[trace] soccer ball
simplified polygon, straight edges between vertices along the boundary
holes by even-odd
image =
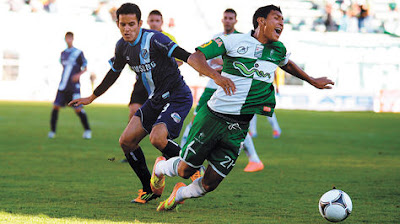
[[[334,189],[329,191],[322,195],[319,201],[319,209],[320,213],[323,217],[329,221],[334,222],[339,222],[344,220],[351,214],[352,210],[352,202],[348,194],[341,190],[337,189]]]

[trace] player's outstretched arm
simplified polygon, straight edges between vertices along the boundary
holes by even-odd
[[[188,64],[201,74],[203,74],[213,79],[217,85],[221,86],[227,95],[231,95],[235,93],[236,89],[236,87],[232,80],[228,78],[221,76],[217,71],[213,69],[207,64],[205,56],[202,52],[197,50],[196,52],[190,55],[187,61]]]
[[[303,80],[307,82],[315,87],[319,89],[330,89],[333,87],[330,85],[334,85],[334,82],[326,77],[322,77],[316,78],[311,77],[291,60],[290,59],[286,65],[281,67],[283,70],[298,78]]]
[[[85,98],[81,98],[73,100],[67,104],[70,106],[76,106],[83,105],[87,105],[94,101],[97,97],[97,96],[93,94],[90,96]]]
[[[91,96],[84,98],[82,98],[76,99],[72,101],[67,105],[72,106],[87,105],[94,101],[94,100],[108,90],[108,88],[112,86],[120,75],[120,72],[116,72],[111,69],[110,69],[106,76],[104,78],[101,84],[96,88]]]

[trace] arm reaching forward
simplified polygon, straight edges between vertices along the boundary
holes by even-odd
[[[330,89],[333,87],[330,85],[334,85],[334,82],[326,77],[322,77],[316,78],[311,77],[292,61],[290,59],[287,64],[281,67],[283,70],[298,78],[303,80],[307,82],[315,87],[319,89]]]

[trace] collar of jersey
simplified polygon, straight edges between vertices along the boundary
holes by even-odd
[[[72,51],[76,48],[74,47],[68,48],[68,46],[65,51],[67,52]]]
[[[135,46],[139,41],[142,35],[142,29],[141,27],[138,35],[136,39],[133,44],[132,44],[128,42],[130,46]]]

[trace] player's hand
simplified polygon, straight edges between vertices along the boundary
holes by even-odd
[[[216,84],[222,87],[225,93],[226,94],[230,96],[231,95],[235,93],[236,89],[236,87],[232,80],[228,78],[221,76],[217,76],[214,80]]]
[[[80,75],[78,74],[76,74],[72,76],[72,82],[75,83],[79,82],[80,78]]]
[[[81,105],[87,105],[91,103],[94,99],[93,97],[92,99],[92,96],[89,97],[76,99],[71,101],[71,102],[68,103],[68,106],[76,106],[74,107]]]
[[[334,82],[326,77],[322,77],[318,78],[313,78],[313,80],[311,84],[315,87],[319,89],[330,89],[333,87],[330,85],[334,85]]]

